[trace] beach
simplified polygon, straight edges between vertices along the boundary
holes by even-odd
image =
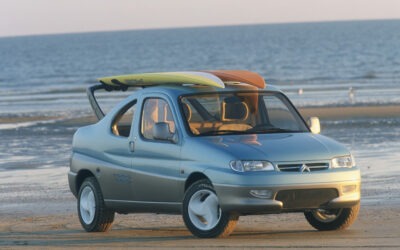
[[[0,249],[71,249],[124,249],[128,248],[143,249],[186,249],[190,248],[199,249],[263,249],[267,248],[278,249],[286,248],[309,249],[399,249],[400,230],[398,226],[400,209],[396,207],[382,206],[368,206],[364,205],[361,209],[358,219],[349,229],[343,231],[319,232],[310,227],[305,220],[303,214],[288,214],[241,217],[236,229],[230,237],[221,239],[200,239],[193,237],[185,227],[180,216],[144,214],[126,215],[117,215],[112,230],[105,233],[88,233],[82,230],[76,214],[61,214],[42,216],[32,216],[24,217],[12,216],[1,219],[0,234]]]
[[[400,19],[383,21],[335,22],[257,25],[84,33],[0,38],[0,156],[0,249],[51,249],[74,248],[84,249],[113,248],[163,248],[167,249],[208,248],[299,248],[303,249],[318,248],[344,249],[357,248],[400,248],[400,139],[400,34],[398,30]],[[181,216],[146,214],[116,215],[113,229],[107,233],[86,233],[80,225],[77,213],[76,200],[69,190],[67,176],[73,136],[77,128],[96,122],[85,92],[88,86],[98,84],[99,77],[149,72],[212,70],[213,69],[245,69],[259,73],[269,83],[284,92],[306,120],[316,115],[321,121],[321,133],[342,143],[351,151],[362,174],[360,216],[347,231],[318,232],[307,223],[302,214],[243,216],[231,237],[224,239],[197,239],[185,228]],[[127,95],[129,91],[123,93],[107,92],[97,94],[100,105],[107,111]]]
[[[191,235],[184,225],[181,216],[148,214],[117,215],[111,231],[104,233],[88,233],[83,230],[79,222],[76,210],[76,201],[68,189],[66,177],[67,168],[58,169],[26,170],[13,171],[6,176],[7,181],[1,180],[1,196],[10,197],[5,201],[8,205],[1,204],[0,221],[0,249],[7,249],[63,249],[67,248],[92,249],[113,249],[136,248],[167,249],[190,248],[203,249],[207,248],[218,249],[223,248],[236,249],[259,248],[333,249],[368,248],[372,249],[399,248],[400,227],[400,209],[399,196],[396,201],[389,199],[391,193],[397,193],[399,189],[385,190],[385,195],[379,195],[379,200],[367,200],[370,196],[375,194],[363,185],[361,209],[357,221],[348,229],[343,231],[323,232],[316,231],[307,223],[302,214],[289,214],[250,216],[244,216],[240,218],[236,229],[230,237],[223,239],[198,239]],[[382,176],[378,183],[388,182]]]
[[[308,225],[302,214],[290,214],[251,216],[242,216],[234,233],[227,239],[204,240],[193,237],[186,229],[180,216],[147,214],[117,215],[112,231],[105,233],[86,233],[80,225],[76,210],[76,200],[69,190],[67,179],[68,165],[68,156],[63,155],[63,166],[35,168],[23,167],[15,170],[1,171],[0,186],[1,203],[0,208],[0,247],[13,249],[26,246],[39,249],[48,248],[65,248],[69,247],[95,249],[100,248],[124,248],[128,247],[147,248],[266,248],[345,248],[400,248],[400,215],[400,186],[398,182],[400,171],[396,163],[400,158],[400,144],[395,137],[399,135],[399,128],[392,130],[390,135],[378,132],[386,130],[383,126],[390,126],[391,122],[378,122],[383,121],[397,122],[400,118],[399,108],[395,106],[386,106],[362,107],[324,107],[299,109],[304,117],[319,115],[323,129],[322,133],[339,140],[352,150],[356,157],[357,164],[362,169],[362,198],[360,216],[348,230],[333,232],[318,232]],[[51,125],[58,127],[77,127],[96,121],[91,115],[76,119],[61,120]],[[369,137],[370,144],[364,145],[357,140],[363,141],[354,134],[359,133]],[[2,120],[0,124],[29,122],[25,118],[21,120]],[[52,135],[44,134],[40,138],[44,140]],[[387,156],[377,154],[382,150],[386,152]],[[359,123],[369,125],[359,127]]]

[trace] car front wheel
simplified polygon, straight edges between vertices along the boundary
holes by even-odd
[[[357,217],[360,208],[360,204],[358,204],[350,208],[332,209],[327,210],[323,209],[317,209],[305,212],[305,216],[308,222],[315,228],[321,231],[338,230],[344,229],[350,226],[354,222]]]
[[[206,180],[200,180],[191,185],[186,192],[183,202],[183,219],[186,226],[192,234],[198,237],[203,238],[226,237],[233,231],[237,223],[239,217],[226,212],[223,212],[220,207],[218,198],[210,182]]]
[[[81,186],[79,190],[78,197],[78,211],[80,223],[87,232],[104,232],[110,229],[115,215],[114,211],[112,211],[106,208],[104,202],[100,187],[97,181],[94,177],[90,177],[85,179]]]

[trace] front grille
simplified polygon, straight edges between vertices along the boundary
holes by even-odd
[[[280,171],[289,172],[309,172],[325,170],[329,168],[329,163],[304,163],[306,164],[301,163],[298,163],[294,164],[278,164],[278,168]]]
[[[313,208],[317,208],[333,199],[338,197],[338,190],[331,188],[326,189],[309,189],[287,190],[283,190],[278,192],[275,199],[282,202],[284,209],[298,209]]]

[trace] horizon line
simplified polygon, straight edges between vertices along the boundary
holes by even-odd
[[[47,33],[29,34],[13,35],[9,35],[4,36],[0,35],[0,39],[5,38],[35,37],[36,36],[48,36],[71,35],[98,33],[125,32],[136,31],[148,31],[165,30],[188,29],[193,29],[227,27],[255,26],[268,25],[300,24],[325,23],[350,22],[355,22],[392,21],[400,21],[400,18],[378,18],[376,19],[351,19],[333,20],[303,21],[281,22],[255,23],[233,24],[227,24],[205,25],[181,26],[161,27],[139,28],[126,29],[104,30],[96,30],[63,32]]]

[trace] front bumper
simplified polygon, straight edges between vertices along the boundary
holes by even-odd
[[[241,175],[237,180],[240,184],[221,184],[213,183],[216,192],[219,198],[221,208],[225,211],[229,211],[241,214],[258,214],[303,211],[320,208],[328,209],[352,207],[360,202],[360,171],[357,169],[341,172],[332,172],[328,170],[324,173],[281,173],[270,175],[266,174],[262,176]],[[261,197],[254,194],[254,191],[260,191],[266,195]],[[263,184],[259,184],[262,179]]]

